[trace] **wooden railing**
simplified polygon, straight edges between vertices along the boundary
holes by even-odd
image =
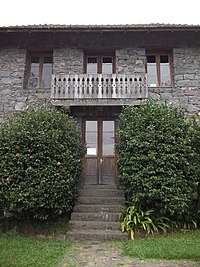
[[[74,99],[78,100],[89,99],[141,99],[148,98],[148,93],[147,80],[146,75],[141,76],[135,75],[126,75],[118,74],[106,75],[102,74],[90,75],[91,74],[67,75],[61,74],[59,75],[53,75],[52,77],[51,98],[54,100],[67,100]]]

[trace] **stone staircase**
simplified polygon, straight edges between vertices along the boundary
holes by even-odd
[[[123,191],[116,188],[116,186],[110,186],[110,187],[98,185],[95,185],[81,189],[80,188],[79,197],[73,211],[71,215],[71,219],[69,223],[69,230],[66,235],[66,239],[71,240],[88,240],[99,241],[111,239],[128,239],[127,234],[121,232],[121,224],[118,218],[118,213],[123,209],[124,205],[125,199]]]

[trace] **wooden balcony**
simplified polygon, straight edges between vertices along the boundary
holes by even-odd
[[[69,74],[70,75],[59,74],[61,75],[52,75],[51,96],[51,100],[54,105],[78,106],[89,105],[135,105],[143,99],[148,98],[148,92],[147,79],[146,75],[141,76],[135,75],[130,75],[114,74],[110,75],[98,74],[94,75],[86,74],[73,75]]]

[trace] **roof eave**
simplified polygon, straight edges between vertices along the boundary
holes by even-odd
[[[0,33],[22,33],[26,32],[31,33],[41,33],[48,32],[46,33],[67,32],[102,32],[100,33],[107,32],[167,32],[188,31],[192,31],[196,32],[200,31],[200,25],[190,25],[158,24],[148,24],[142,25],[144,24],[138,25],[36,25],[20,26],[0,27]]]

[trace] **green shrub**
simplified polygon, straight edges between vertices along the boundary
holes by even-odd
[[[192,142],[193,147],[196,153],[196,160],[198,173],[198,177],[200,177],[200,117],[199,115],[196,119],[194,116],[193,120],[193,124],[194,132]],[[198,196],[197,202],[198,210],[197,215],[200,218],[200,179],[197,180],[199,181],[198,184],[197,190]],[[200,219],[199,220],[199,225],[200,223]]]
[[[123,184],[129,200],[137,206],[141,206],[142,210],[153,209],[162,216],[167,217],[176,221],[181,221],[187,213],[192,215],[196,207],[194,203],[197,198],[197,170],[194,158],[195,152],[192,146],[191,141],[193,135],[193,131],[190,120],[183,115],[180,110],[165,103],[158,104],[154,101],[148,100],[139,107],[125,107],[119,119],[118,140],[118,156],[119,178]]]
[[[55,108],[50,108],[42,107],[24,112],[18,117],[3,125],[0,129],[0,177],[1,199],[5,210],[12,213],[19,218],[25,218],[48,219],[62,214],[71,210],[77,195],[77,186],[82,166],[82,144],[80,136],[77,130],[76,122],[64,112]]]

